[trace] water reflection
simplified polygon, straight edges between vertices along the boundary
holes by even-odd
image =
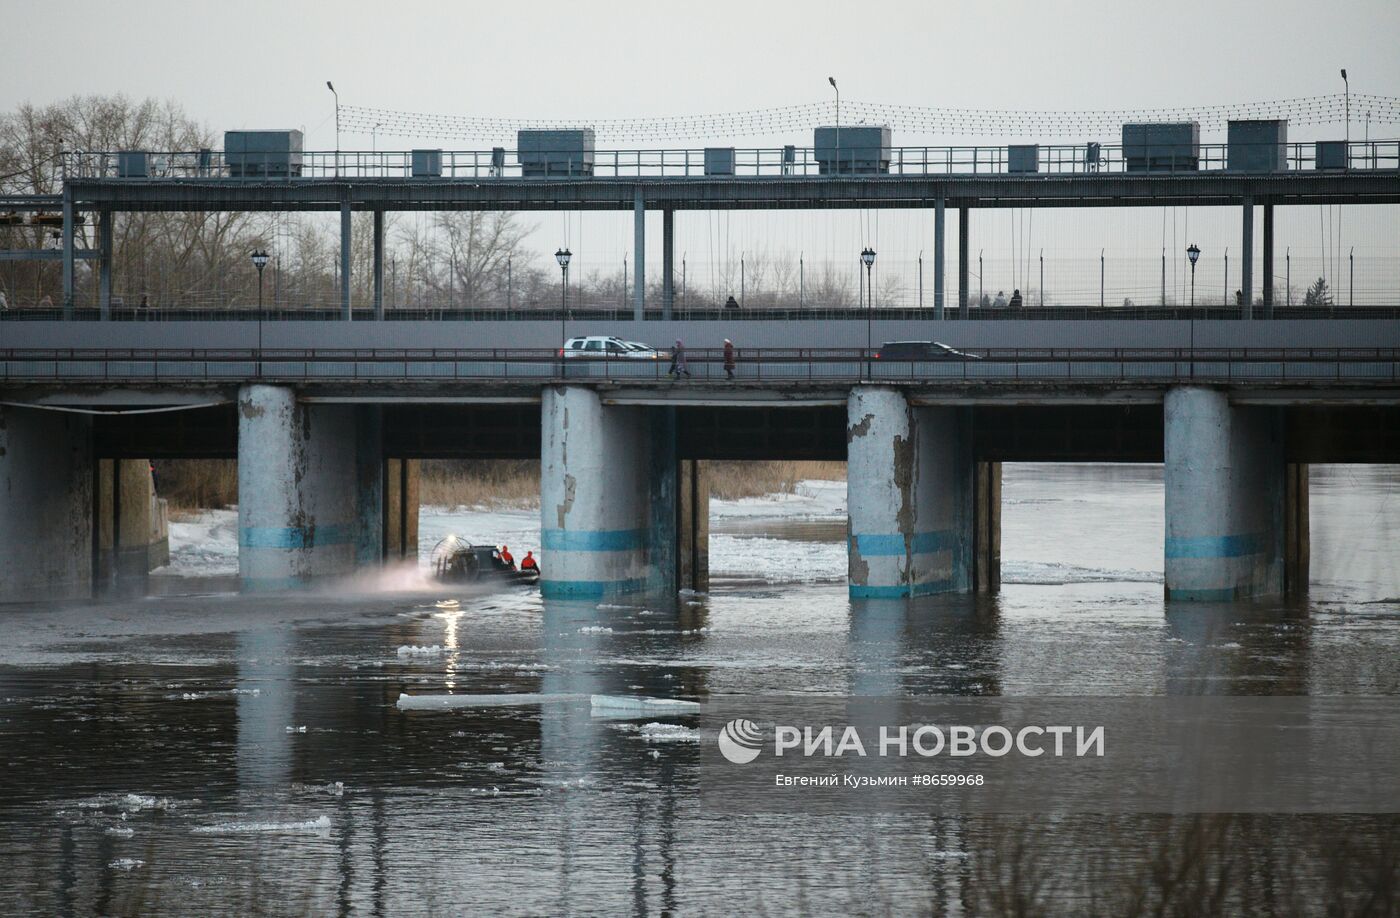
[[[1160,520],[1122,511],[1149,506],[1154,473],[1076,470],[1012,493],[1005,550],[1024,576],[998,596],[849,602],[843,583],[725,583],[710,595],[597,603],[543,602],[536,593],[341,596],[294,599],[188,596],[19,613],[0,621],[0,653],[25,650],[0,666],[0,743],[6,751],[0,851],[10,869],[0,911],[23,914],[278,912],[398,915],[405,912],[628,913],[772,911],[1122,913],[1140,901],[1163,913],[1196,914],[1200,888],[1159,878],[1227,875],[1239,881],[1222,895],[1235,911],[1290,913],[1392,889],[1400,828],[1395,819],[923,818],[720,818],[701,808],[694,737],[685,716],[594,709],[593,696],[701,699],[727,693],[817,693],[898,699],[922,695],[1400,693],[1400,628],[1384,563],[1394,544],[1393,487],[1372,492],[1381,521],[1359,529],[1327,513],[1327,488],[1315,494],[1314,525],[1347,543],[1369,578],[1354,581],[1314,568],[1326,583],[1306,604],[1166,605],[1152,576],[1114,580],[1119,541],[1158,538]],[[425,711],[399,709],[399,695],[534,696],[530,703]],[[644,732],[650,722],[681,728],[670,736]],[[234,833],[205,831],[232,824],[255,829]],[[1152,553],[1132,548],[1130,568]]]
[[[287,785],[291,777],[294,733],[298,728],[295,715],[295,669],[288,658],[294,634],[284,629],[244,632],[237,637],[237,787],[242,795],[256,800]]]

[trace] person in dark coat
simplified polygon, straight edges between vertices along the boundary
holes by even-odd
[[[1014,289],[1010,301],[1010,308],[1014,310],[1021,309],[1023,306],[1023,298],[1019,289]]]
[[[725,309],[736,310],[739,308],[739,304],[733,295],[730,295],[727,300],[724,306]]]
[[[688,377],[691,375],[688,369],[684,346],[682,340],[676,339],[671,357],[670,374],[678,378],[682,376]]]
[[[733,380],[735,377],[735,369],[736,365],[735,354],[735,349],[731,340],[726,338],[723,345],[723,365],[728,379]]]

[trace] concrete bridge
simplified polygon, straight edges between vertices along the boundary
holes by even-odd
[[[946,323],[884,320],[822,323],[579,323],[563,333],[614,333],[664,344],[680,336],[691,342],[692,378],[672,380],[661,361],[559,360],[559,324],[522,322],[406,323],[9,323],[0,346],[0,593],[7,600],[87,596],[92,590],[102,461],[156,457],[237,457],[239,464],[240,575],[246,589],[287,588],[416,554],[414,460],[433,457],[540,459],[545,595],[571,597],[703,585],[706,531],[705,459],[836,458],[848,461],[851,596],[892,597],[998,588],[1000,468],[1007,461],[1146,461],[1166,464],[1166,594],[1178,600],[1242,600],[1306,587],[1309,462],[1400,462],[1400,322],[1358,320],[1256,323],[1167,321]],[[921,362],[876,359],[881,342],[935,337],[972,355],[970,359]],[[714,348],[721,332],[740,344],[737,379],[728,380]]]

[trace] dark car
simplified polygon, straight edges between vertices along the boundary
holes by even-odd
[[[908,361],[927,360],[981,360],[980,356],[958,350],[940,342],[930,341],[897,341],[884,343],[878,352],[874,355],[875,359]]]

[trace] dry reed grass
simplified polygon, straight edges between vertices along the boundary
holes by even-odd
[[[424,460],[421,465],[420,500],[423,505],[498,508],[535,506],[539,501],[540,462],[528,460]],[[839,480],[845,477],[845,463],[832,461],[724,461],[708,463],[712,498],[735,499],[778,493],[792,493],[800,481],[811,479]],[[237,466],[234,460],[159,460],[155,462],[159,494],[168,499],[175,518],[205,509],[228,507],[237,503]]]

